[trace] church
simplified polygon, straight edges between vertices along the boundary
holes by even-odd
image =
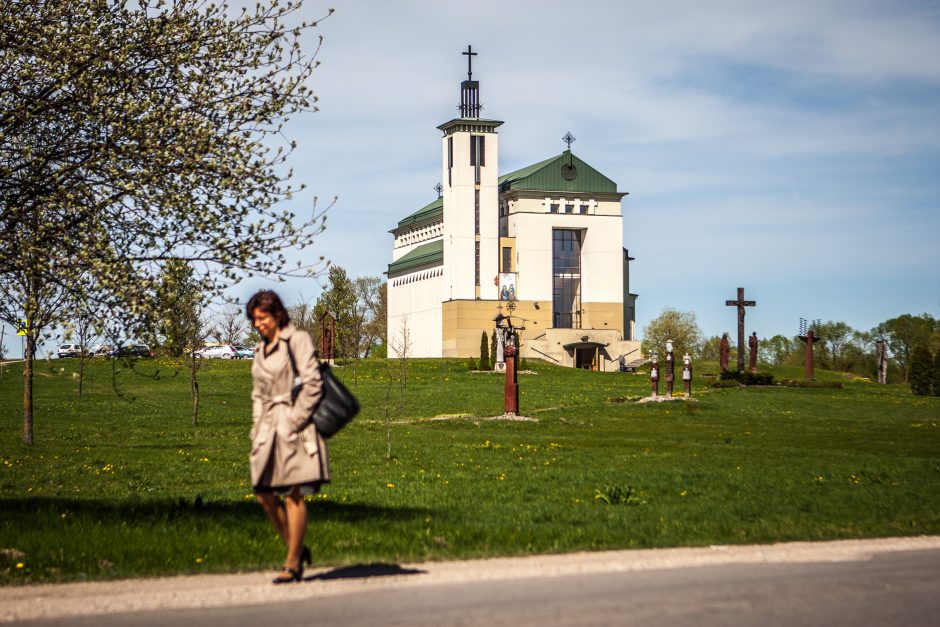
[[[392,260],[388,267],[388,356],[479,358],[482,332],[492,335],[497,315],[507,316],[520,335],[520,356],[565,366],[608,371],[640,359],[640,345],[635,336],[635,295],[629,291],[629,252],[624,248],[621,203],[626,193],[618,191],[616,183],[571,152],[572,134],[564,136],[569,148],[560,154],[506,174],[499,175],[499,121],[481,118],[480,82],[472,79],[472,50],[468,46],[468,77],[461,84],[459,117],[441,124],[441,182],[437,199],[400,220],[391,233],[394,237]]]

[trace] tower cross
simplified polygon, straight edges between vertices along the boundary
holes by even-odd
[[[472,79],[472,56],[477,56],[478,53],[472,52],[471,45],[468,45],[468,48],[466,52],[462,52],[462,55],[468,56],[468,81]]]
[[[726,306],[736,306],[738,315],[737,350],[737,368],[738,372],[743,372],[745,359],[744,354],[744,344],[745,330],[744,326],[745,314],[745,307],[756,306],[756,301],[749,301],[744,299],[744,287],[737,287],[737,300],[726,300]]]

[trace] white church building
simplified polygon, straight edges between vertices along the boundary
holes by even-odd
[[[439,198],[399,221],[391,232],[394,237],[392,260],[388,267],[388,356],[405,354],[409,357],[479,357],[482,331],[492,335],[496,314],[511,315],[512,324],[520,329],[521,356],[562,365],[608,371],[640,358],[640,344],[635,337],[635,295],[629,291],[629,254],[623,246],[622,200],[626,193],[617,191],[616,183],[570,152],[571,135],[566,136],[568,151],[507,174],[499,175],[499,121],[480,118],[479,82],[469,77],[461,83],[460,117],[440,125],[442,174]]]

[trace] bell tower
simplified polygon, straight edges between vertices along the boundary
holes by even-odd
[[[494,281],[498,274],[499,219],[498,212],[498,137],[496,130],[503,122],[481,118],[480,83],[472,78],[472,58],[478,54],[469,46],[463,54],[468,58],[468,78],[461,82],[460,116],[437,127],[443,132],[442,145],[443,217],[444,300],[497,300],[498,289]]]

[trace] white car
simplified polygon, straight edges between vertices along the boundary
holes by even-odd
[[[78,357],[82,355],[82,346],[77,344],[62,344],[57,351],[58,358],[74,357]]]
[[[237,351],[232,345],[220,345],[218,346],[209,346],[195,352],[194,355],[199,358],[211,358],[232,359],[237,357]]]

